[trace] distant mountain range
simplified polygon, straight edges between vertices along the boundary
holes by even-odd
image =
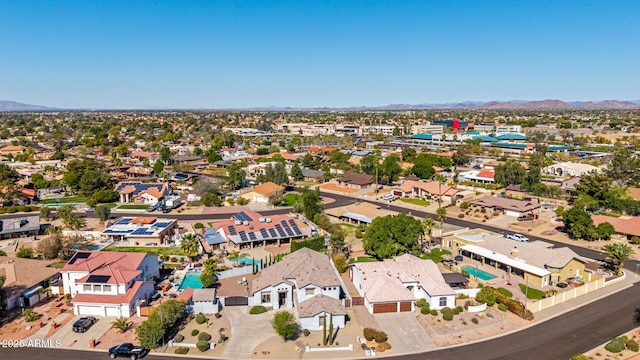
[[[440,109],[477,109],[496,110],[500,109],[511,110],[588,110],[602,109],[604,110],[611,109],[640,109],[640,100],[630,101],[607,100],[596,102],[591,101],[583,102],[582,101],[570,102],[548,99],[549,100],[535,101],[514,100],[508,101],[492,101],[488,102],[476,101],[469,101],[454,103],[428,104],[430,103],[411,105],[413,104],[392,104],[384,106],[374,107],[350,107],[338,108],[330,107],[308,108],[276,107],[278,106],[261,107],[237,109],[238,110],[283,111],[308,110],[349,110],[354,111],[377,110],[417,110]],[[58,111],[65,110],[70,111],[87,109],[66,109],[21,103],[13,101],[0,101],[0,111],[12,112],[29,111]],[[171,110],[169,109],[155,108],[151,109],[140,108],[139,110]],[[180,109],[183,110],[207,110],[203,108],[198,109]],[[116,109],[95,109],[98,110],[118,110]],[[216,110],[214,107],[209,110]]]

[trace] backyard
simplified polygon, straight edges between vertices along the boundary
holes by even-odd
[[[185,256],[186,254],[179,247],[175,247],[141,246],[120,246],[114,247],[110,246],[103,249],[103,251],[124,252],[142,252],[151,254],[162,255],[166,255],[173,256],[171,255]]]
[[[442,261],[442,256],[445,255],[450,255],[451,253],[450,251],[441,249],[439,248],[433,248],[430,252],[424,253],[419,256],[422,259],[429,259],[436,263],[438,263]]]
[[[299,194],[291,193],[290,193],[286,195],[285,194],[284,199],[283,206],[293,206],[295,203],[300,202],[301,202],[301,197]]]

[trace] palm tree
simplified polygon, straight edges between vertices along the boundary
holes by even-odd
[[[196,234],[192,233],[187,233],[182,237],[181,244],[181,249],[192,259],[197,256],[200,252],[200,243],[198,238]]]
[[[442,229],[443,223],[447,217],[447,212],[446,207],[439,207],[437,210],[436,215],[438,219],[440,222],[440,226]]]
[[[244,257],[248,257],[250,255],[247,253],[241,253],[237,250],[233,250],[229,253],[228,257],[230,261],[235,265],[233,266],[237,266],[240,259]]]
[[[634,254],[634,250],[628,245],[620,243],[606,244],[602,249],[607,252],[609,256],[616,265],[616,274],[621,275],[624,262],[629,259],[632,254]]]
[[[428,241],[427,244],[427,250],[430,246],[431,234],[431,230],[438,227],[435,221],[429,216],[427,216],[423,221],[422,225],[424,230],[424,239]]]
[[[119,317],[111,323],[111,328],[114,328],[118,330],[122,333],[127,332],[128,328],[133,324],[127,320],[127,319],[123,317]]]

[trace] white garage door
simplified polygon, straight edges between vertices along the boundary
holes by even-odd
[[[509,216],[519,217],[520,215],[520,213],[516,211],[512,211],[508,210],[504,212],[506,213],[505,214]]]
[[[76,315],[89,315],[100,316],[104,316],[104,311],[103,307],[99,306],[88,306],[84,305],[86,306],[78,306],[78,312],[80,312]]]
[[[120,315],[119,311],[117,307],[106,307],[106,316],[110,316],[119,317]]]

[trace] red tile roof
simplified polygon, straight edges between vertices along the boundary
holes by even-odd
[[[185,301],[188,303],[192,298],[194,293],[194,289],[189,287],[188,287],[182,293],[181,292],[175,300],[182,301],[180,300]]]
[[[72,299],[72,303],[91,303],[98,304],[102,303],[115,304],[130,304],[136,294],[140,289],[144,282],[142,281],[136,281],[133,285],[125,294],[117,295],[107,295],[85,294],[78,294]]]
[[[484,170],[480,170],[477,174],[476,177],[491,179],[494,179],[495,175],[495,172],[490,170],[482,169]]]
[[[108,265],[116,269],[127,270],[137,270],[144,259],[147,255],[146,253],[118,252],[86,251],[82,250],[77,252],[62,269],[63,272],[68,271],[82,272],[83,271],[91,272],[96,270],[102,266]],[[79,258],[77,254],[85,254],[86,252],[91,254],[86,258]]]
[[[608,216],[600,215],[592,215],[593,222],[596,226],[602,223],[608,222],[614,227],[617,233],[627,235],[636,236],[640,236],[640,217],[622,218],[617,218]]]

